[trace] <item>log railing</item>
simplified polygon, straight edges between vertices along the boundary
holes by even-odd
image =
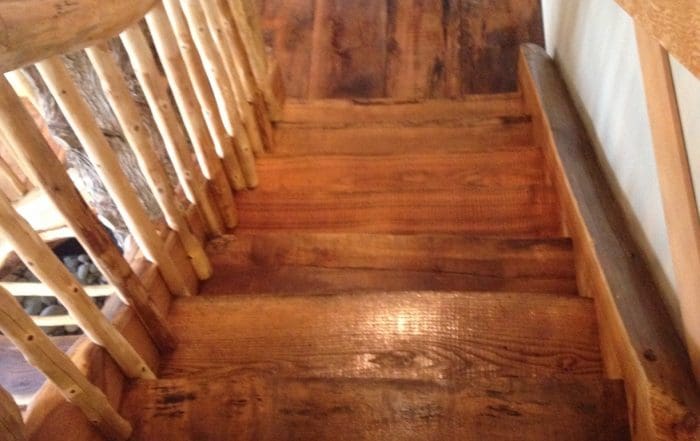
[[[201,229],[211,238],[237,225],[234,191],[258,186],[255,157],[272,147],[271,120],[281,105],[250,4],[241,0],[154,0],[49,2],[24,0],[2,2],[0,9],[1,36],[0,69],[16,78],[23,76],[20,71],[8,71],[34,64],[116,205],[141,253],[151,264],[170,295],[195,295],[197,286],[185,278],[191,272],[201,281],[210,277],[213,269],[202,244]],[[0,193],[0,234],[41,282],[28,290],[26,285],[0,282],[0,331],[56,386],[65,399],[79,407],[107,439],[126,440],[131,434],[131,425],[117,413],[115,403],[51,342],[38,326],[76,323],[93,343],[104,350],[126,378],[152,379],[157,374],[153,361],[119,331],[95,305],[91,298],[115,293],[135,315],[156,352],[165,353],[177,345],[164,316],[166,310],[149,295],[153,274],[136,270],[115,244],[77,188],[10,84],[4,77],[0,78],[0,136],[12,150],[24,174],[46,194],[109,283],[108,287],[82,287],[28,222],[15,209],[9,199]],[[65,53],[84,49],[140,169],[164,217],[168,230],[163,232],[149,216],[141,199],[121,168],[116,155],[61,57]],[[143,117],[108,41],[117,37],[123,45],[167,152],[168,164],[162,163],[142,121]],[[12,296],[36,295],[36,289],[56,297],[67,308],[68,316],[38,318],[27,315]],[[27,440],[21,417],[9,395],[0,389],[0,439]],[[172,185],[165,168],[174,169],[178,187]],[[138,274],[150,274],[148,283]]]

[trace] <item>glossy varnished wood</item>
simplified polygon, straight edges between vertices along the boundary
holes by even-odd
[[[177,350],[163,360],[162,374],[167,377],[182,376],[244,367],[277,374],[299,377],[415,379],[438,380],[448,383],[491,376],[599,376],[601,371],[596,328],[592,301],[581,297],[540,294],[401,292],[371,292],[351,295],[280,296],[268,295],[200,297],[176,300],[171,307],[170,320],[181,343]]]
[[[496,291],[576,294],[572,247],[568,239],[529,240],[476,238],[450,234],[442,235],[327,234],[315,233],[255,233],[239,231],[234,235],[225,236],[210,243],[207,251],[215,266],[214,277],[202,285],[201,295],[225,295],[264,292],[288,293],[292,294],[326,292],[354,292],[378,290],[401,290],[435,289],[446,291]]]
[[[415,104],[408,103],[371,105],[346,103],[310,102],[306,113],[301,104],[290,110],[276,128],[276,150],[273,155],[261,158],[258,164],[261,184],[257,190],[239,195],[240,228],[255,230],[408,233],[455,233],[520,237],[556,236],[560,234],[560,222],[555,194],[545,178],[543,157],[539,149],[532,147],[530,122],[513,96],[498,96],[491,100],[484,98],[454,104],[454,115],[447,104]],[[330,110],[326,118],[315,118],[325,107]]]
[[[224,378],[203,378],[141,382],[128,390],[122,410],[137,423],[133,441],[164,439],[172,441],[199,440],[258,440],[263,441],[306,440],[436,440],[561,440],[622,441],[630,439],[625,411],[624,391],[621,382],[590,379],[571,379],[567,380],[507,378],[476,382],[448,387],[425,381],[288,379],[242,373]]]

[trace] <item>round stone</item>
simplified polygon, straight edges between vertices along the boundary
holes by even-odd
[[[78,268],[76,274],[77,278],[82,282],[85,283],[89,272],[89,265],[87,264],[81,264]]]
[[[80,254],[77,259],[82,263],[90,263],[91,261],[90,257],[86,254]]]
[[[51,296],[44,296],[40,297],[42,304],[46,306],[56,305],[58,303],[56,298]]]
[[[40,297],[25,297],[22,303],[24,310],[30,315],[37,315],[41,313],[44,306],[42,302]]]
[[[56,316],[63,315],[67,314],[67,310],[61,305],[56,304],[48,306],[41,311],[40,316]],[[43,327],[44,331],[48,334],[54,335],[58,335],[64,332],[63,326],[54,326],[50,327]]]

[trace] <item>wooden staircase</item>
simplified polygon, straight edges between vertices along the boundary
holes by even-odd
[[[277,150],[259,159],[260,188],[239,195],[240,226],[234,233],[211,242],[207,250],[214,266],[214,276],[202,285],[200,296],[173,300],[168,319],[180,345],[161,361],[160,380],[135,382],[126,389],[120,412],[134,424],[133,440],[428,440],[546,440],[629,440],[624,383],[604,378],[594,301],[577,294],[572,243],[563,233],[557,197],[547,175],[542,152],[533,142],[532,125],[518,94],[473,97],[463,101],[435,101],[410,103],[327,101],[288,104],[275,132]]]

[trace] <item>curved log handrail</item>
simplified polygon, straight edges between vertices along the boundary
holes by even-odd
[[[141,19],[156,4],[157,0],[3,0],[0,4],[0,68],[6,72],[34,63],[43,59],[88,47],[115,36]]]

